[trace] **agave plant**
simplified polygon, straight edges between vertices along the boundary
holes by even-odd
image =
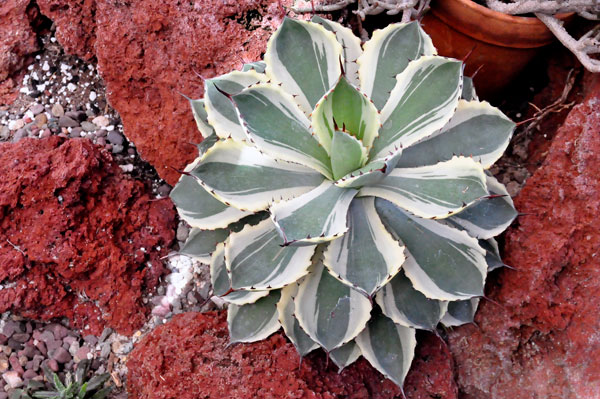
[[[194,228],[180,252],[209,263],[214,293],[229,303],[228,322],[232,342],[249,342],[264,339],[281,327],[302,356],[321,346],[339,367],[346,367],[361,355],[400,387],[410,366],[415,346],[415,329],[434,330],[440,321],[449,326],[471,322],[489,270],[502,265],[494,237],[505,229],[517,215],[505,187],[486,171],[507,148],[515,124],[494,107],[477,99],[470,79],[463,76],[463,62],[438,56],[432,42],[417,23],[394,24],[376,32],[363,46],[348,28],[316,16],[309,22],[286,19],[269,41],[264,61],[245,65],[244,69],[206,80],[204,99],[190,101],[197,125],[205,139],[199,146],[200,156],[186,168],[171,194],[181,217]]]
[[[90,364],[89,360],[83,360],[78,363],[74,376],[67,371],[64,382],[53,372],[46,366],[42,366],[46,379],[53,384],[53,390],[42,390],[45,386],[42,382],[31,380],[26,388],[13,391],[10,397],[12,399],[105,399],[112,389],[112,386],[104,387],[105,383],[109,378],[109,374],[96,375],[88,380],[87,376]]]

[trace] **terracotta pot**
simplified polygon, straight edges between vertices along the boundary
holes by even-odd
[[[517,17],[494,11],[469,0],[434,0],[431,5],[431,9],[423,19],[423,28],[431,37],[440,55],[463,59],[472,51],[466,62],[465,75],[470,76],[481,67],[475,78],[475,86],[480,98],[490,98],[508,84],[532,60],[542,47],[554,42],[554,36],[541,21],[533,17]],[[567,20],[572,14],[558,16]]]

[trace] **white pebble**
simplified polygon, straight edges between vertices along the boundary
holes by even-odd
[[[72,92],[76,89],[77,86],[75,84],[71,83],[70,82],[67,86],[67,89]]]
[[[41,85],[36,85],[37,92],[38,91],[43,92],[45,90],[46,86],[45,84],[39,84]]]
[[[114,126],[113,125],[109,125],[105,127],[105,130],[109,131],[113,131],[114,130]]]
[[[89,95],[89,97],[90,101],[94,101],[97,97],[97,95],[95,91],[91,91]]]
[[[56,38],[55,37],[51,37],[50,40],[53,44],[54,43],[56,42]]]
[[[42,70],[45,71],[49,71],[50,67],[47,61],[44,61],[44,64],[42,66]]]
[[[120,169],[121,168],[123,172],[128,173],[132,172],[134,170],[134,166],[131,164],[128,164],[124,165],[120,165]]]

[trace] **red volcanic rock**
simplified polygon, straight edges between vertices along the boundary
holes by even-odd
[[[51,18],[56,26],[56,36],[58,40],[67,53],[75,55],[85,60],[91,60],[95,55],[95,49],[94,49],[96,38],[95,34],[96,28],[95,16],[96,8],[96,0],[38,0],[37,3],[42,13]]]
[[[0,103],[9,103],[13,101],[16,95],[16,83],[13,75],[21,69],[27,62],[29,55],[39,50],[37,40],[37,36],[31,27],[31,23],[37,16],[37,8],[31,4],[30,0],[3,0],[0,4]]]
[[[519,270],[504,270],[500,273],[497,286],[490,287],[489,295],[501,304],[484,303],[476,317],[479,328],[467,325],[450,333],[450,346],[457,364],[459,388],[464,399],[537,398],[600,398],[600,290],[600,232],[598,225],[600,206],[600,81],[596,77],[596,83],[585,101],[573,108],[562,127],[558,131],[543,165],[529,180],[515,201],[517,209],[526,215],[519,217],[519,225],[507,232],[505,249],[505,261]]]
[[[121,1],[111,0],[37,0],[43,12],[57,24],[58,39],[67,51],[87,58],[96,55],[100,72],[106,84],[109,101],[121,116],[127,137],[134,142],[141,156],[155,166],[159,174],[173,185],[180,175],[171,168],[181,169],[196,157],[195,147],[189,144],[200,142],[201,137],[197,129],[187,102],[179,93],[195,97],[203,96],[203,84],[197,73],[209,78],[241,67],[242,62],[260,59],[269,37],[282,18],[277,0],[224,0],[181,1],[173,0],[158,1],[138,0]]]
[[[153,288],[164,270],[160,258],[173,240],[175,214],[170,200],[153,200],[143,184],[124,175],[108,153],[86,140],[65,140],[55,136],[46,139],[25,139],[13,144],[0,144],[0,264],[0,313],[10,311],[25,317],[47,320],[57,317],[69,317],[76,327],[98,334],[106,324],[124,334],[130,334],[144,322],[146,309],[141,302],[142,291]]]
[[[401,398],[400,389],[376,371],[362,358],[339,374],[333,364],[327,365],[323,354],[318,352],[309,355],[301,361],[295,349],[280,332],[261,342],[228,346],[229,340],[225,312],[217,313],[186,313],[177,315],[169,322],[157,328],[137,344],[128,361],[128,391],[131,399],[161,398],[246,399],[254,398],[269,399],[295,398],[326,399],[342,398],[363,399]],[[419,375],[421,367],[418,360],[408,379],[420,384],[414,387],[409,385],[405,388],[408,398],[456,398],[454,394],[444,395],[450,383],[439,378],[443,373],[452,382],[452,370],[446,368],[451,360],[447,355],[447,350],[426,338],[429,349],[418,349],[418,353],[431,370],[439,368],[440,372]],[[432,383],[441,385],[428,391]],[[429,367],[438,362],[441,366]]]

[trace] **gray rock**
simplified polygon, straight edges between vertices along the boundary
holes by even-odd
[[[38,376],[38,375],[34,370],[30,369],[24,372],[23,377],[25,380],[29,380],[34,378]]]
[[[15,133],[12,140],[14,142],[16,142],[28,136],[28,132],[26,129],[22,128],[20,129],[18,129]]]
[[[184,224],[180,224],[177,229],[176,236],[177,240],[182,242],[186,240],[187,240],[190,230],[188,226]]]
[[[38,355],[34,355],[31,369],[35,370],[33,371],[38,371],[42,362],[45,358],[44,356]]]
[[[14,351],[19,350],[21,350],[23,345],[19,342],[13,339],[14,338],[9,338],[7,345],[10,348]]]
[[[24,333],[14,333],[11,338],[18,342],[23,343],[27,342],[30,338],[31,337],[30,334]]]
[[[98,343],[98,339],[96,336],[92,335],[88,335],[83,338],[85,342],[89,344],[93,347],[94,346]]]
[[[53,105],[51,111],[52,115],[56,117],[60,117],[64,115],[64,110],[62,106],[59,104],[57,103]]]
[[[34,116],[39,114],[43,112],[44,110],[44,106],[40,104],[35,104],[29,109],[33,114]]]
[[[157,191],[160,196],[164,197],[168,196],[171,190],[171,187],[167,184],[163,184],[158,187]]]
[[[55,339],[60,340],[64,339],[67,335],[68,335],[69,331],[67,328],[60,324],[56,323],[52,323],[47,326],[47,330],[51,331],[52,332]]]
[[[86,121],[84,121],[80,124],[84,131],[89,132],[95,132],[98,128],[98,126],[93,123]]]
[[[79,340],[75,337],[71,336],[68,336],[63,339],[63,342],[70,346],[71,345]]]
[[[10,338],[14,333],[20,333],[24,331],[21,328],[20,323],[17,322],[12,320],[8,320],[5,324],[4,328],[3,328],[2,332],[5,336]]]
[[[106,340],[113,332],[113,330],[112,329],[107,327],[107,328],[104,329],[99,338],[99,341],[102,342]]]
[[[83,130],[81,127],[74,127],[76,128],[72,128],[71,132],[69,133],[69,137],[73,138],[77,138],[81,137],[81,134]]]
[[[108,358],[110,355],[111,351],[111,347],[110,343],[106,342],[101,345],[101,347],[100,356],[103,358]]]
[[[121,153],[123,150],[123,146],[121,145],[113,145],[112,148],[112,153],[115,154]]]
[[[0,140],[7,140],[10,136],[10,128],[9,130],[8,126],[3,126],[0,130]]]
[[[58,127],[75,127],[79,126],[79,123],[75,120],[66,115],[59,117],[58,123]]]
[[[96,140],[96,144],[97,144],[101,146],[105,146],[106,144],[106,139],[103,137],[98,137]]]
[[[110,143],[114,145],[122,145],[124,141],[124,137],[119,133],[115,131],[112,131],[108,133],[107,138]]]
[[[70,354],[67,350],[62,347],[60,347],[53,352],[52,359],[53,359],[60,363],[66,363],[72,360],[72,358]]]
[[[108,135],[108,131],[104,130],[106,129],[101,129],[97,131],[96,131],[95,135],[98,137],[106,137]]]
[[[58,362],[54,359],[48,359],[47,364],[50,369],[55,372],[58,372],[59,368]]]
[[[48,341],[45,343],[48,352],[53,351],[62,346],[62,341],[60,340],[50,340],[52,341]]]
[[[55,340],[55,337],[51,330],[45,330],[41,332],[38,337],[33,336],[35,337],[34,338],[44,342],[53,341]]]

